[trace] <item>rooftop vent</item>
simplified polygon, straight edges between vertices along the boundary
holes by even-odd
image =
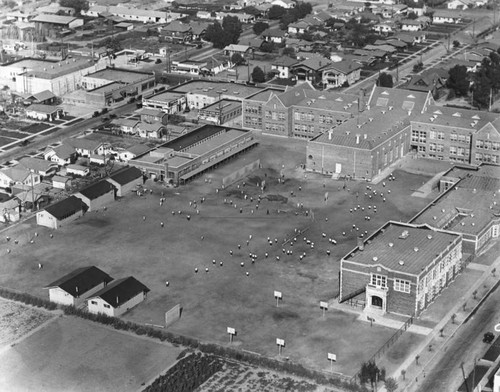
[[[414,251],[417,252],[419,251],[419,248],[418,247],[414,247]]]
[[[435,216],[433,216],[433,220],[437,220],[437,217]]]
[[[357,128],[360,129],[361,128],[363,124],[357,124]]]
[[[375,262],[377,262],[378,261],[378,257],[375,256],[371,259]]]
[[[430,241],[432,239],[432,235],[428,234],[430,235],[427,235],[427,237]]]
[[[400,260],[399,263],[400,266],[403,266],[404,265],[404,261],[402,260]]]
[[[381,113],[384,114],[387,112],[384,110],[382,110]]]
[[[399,237],[399,239],[404,239],[408,238],[409,234],[408,230],[404,230]]]
[[[389,106],[388,110],[389,108],[389,110],[393,110],[393,106]]]
[[[372,122],[373,120],[373,118],[369,118],[369,122]]]
[[[390,246],[388,247],[393,247],[394,244],[392,242],[388,244]]]

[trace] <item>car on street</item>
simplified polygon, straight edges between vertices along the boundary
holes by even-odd
[[[483,337],[483,342],[486,343],[492,343],[495,338],[495,335],[491,332],[486,332]]]

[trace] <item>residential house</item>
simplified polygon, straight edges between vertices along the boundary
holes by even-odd
[[[200,19],[204,19],[208,20],[215,19],[215,14],[211,14],[213,13],[209,11],[200,11],[202,10],[198,11],[197,10],[196,17]]]
[[[82,202],[87,206],[88,211],[94,211],[105,206],[107,204],[114,200],[115,195],[115,191],[114,187],[110,183],[105,180],[101,180],[81,190],[73,196],[75,196],[83,201]]]
[[[6,223],[11,222],[15,222],[19,221],[20,217],[20,206],[19,202],[16,198],[4,193],[0,193],[0,222]]]
[[[207,22],[193,21],[189,23],[191,28],[192,39],[197,41],[203,39],[205,34],[206,30],[210,24]]]
[[[51,14],[40,14],[30,20],[31,23],[35,23],[35,30],[39,32],[46,33],[51,29],[76,29],[76,28],[84,25],[84,19],[71,16],[59,15]]]
[[[53,122],[51,121],[57,120],[63,117],[64,111],[61,107],[54,106],[41,104],[33,104],[26,108],[25,114],[28,118],[37,120],[42,121],[48,121]]]
[[[116,190],[116,197],[123,197],[128,193],[135,189],[138,184],[143,185],[143,174],[141,170],[135,167],[127,167],[123,169],[114,173],[108,178],[106,180],[111,183]]]
[[[285,42],[287,36],[287,32],[279,29],[277,29],[267,28],[261,35],[262,37],[265,41],[280,44]]]
[[[140,118],[141,122],[148,123],[156,123],[167,124],[168,120],[168,115],[159,109],[142,108],[134,112],[139,115],[140,115]],[[134,128],[135,130],[135,128],[137,124],[135,124]]]
[[[112,126],[116,129],[121,133],[133,135],[137,134],[137,126],[139,122],[138,120],[121,118],[119,118],[112,121]],[[157,110],[155,109],[147,109],[150,110]]]
[[[32,172],[24,167],[18,165],[18,166],[0,169],[0,188],[14,188],[25,189],[40,184],[41,180],[40,175]]]
[[[384,34],[388,34],[394,32],[395,30],[395,26],[394,22],[380,22],[382,23],[378,23],[372,26],[372,30],[376,32]]]
[[[361,64],[355,62],[351,60],[336,62],[327,66],[322,69],[322,82],[325,89],[336,88],[341,87],[345,85],[352,85],[361,78]]]
[[[313,83],[320,82],[322,75],[321,69],[325,67],[331,65],[332,63],[329,59],[325,58],[317,57],[312,57],[290,66],[290,71],[297,81],[309,81]]]
[[[274,60],[271,64],[271,70],[276,70],[276,74],[278,78],[287,79],[291,77],[290,70],[291,67],[299,63],[300,61],[296,59],[291,58],[287,56],[283,56]]]
[[[296,3],[294,1],[290,0],[274,0],[269,4],[274,5],[276,5],[282,7],[286,9],[290,9],[295,7]]]
[[[41,193],[44,192],[39,189],[41,188],[31,188],[31,187],[15,194],[16,199],[19,201],[21,207],[21,211],[28,212],[38,210],[49,204],[49,199],[48,195]]]
[[[192,28],[190,24],[186,24],[179,21],[175,20],[163,28],[160,32],[161,37],[167,41],[177,43],[183,43],[191,41],[192,37]]]
[[[101,313],[113,317],[118,317],[132,308],[145,300],[150,289],[133,277],[131,276],[126,278],[115,280],[110,283],[105,287],[88,298],[88,312],[96,314]]]
[[[213,56],[206,60],[206,65],[201,68],[202,75],[207,76],[214,76],[224,71],[231,69],[234,66],[230,59],[218,59]]]
[[[475,7],[475,0],[449,0],[446,5],[447,5],[447,9],[454,10],[458,10],[456,9],[463,10],[464,10]]]
[[[36,213],[37,225],[48,227],[53,229],[57,229],[62,227],[74,220],[82,216],[83,216],[85,207],[82,200],[73,195],[47,207],[43,210]]]
[[[425,28],[425,24],[423,22],[418,20],[407,19],[401,21],[401,30],[404,31],[420,31],[424,29]]]
[[[114,153],[120,161],[127,162],[132,159],[136,157],[145,154],[152,148],[148,146],[143,144],[136,144],[127,148],[123,148],[117,149]]]
[[[459,15],[456,11],[452,11],[437,9],[436,11],[435,9],[432,19],[432,23],[435,24],[453,24],[461,22],[462,18],[460,14]]]
[[[88,157],[92,154],[96,154],[103,155],[108,152],[109,148],[109,144],[100,141],[83,138],[66,138],[63,143],[68,145],[72,147],[76,152],[80,156],[84,157]]]
[[[242,57],[246,58],[252,53],[252,49],[249,45],[230,44],[223,49],[224,54],[230,57],[234,54],[237,53],[241,55]]]
[[[60,166],[64,166],[73,162],[76,160],[76,152],[74,148],[65,144],[63,144],[56,147],[49,147],[44,153],[44,159],[49,160],[56,163]]]
[[[446,80],[443,80],[438,73],[429,73],[423,74],[419,74],[413,75],[408,83],[405,87],[405,89],[414,91],[429,92],[435,97],[438,93],[439,89],[445,87]]]
[[[44,288],[49,290],[49,301],[61,305],[78,307],[83,304],[86,298],[107,286],[113,279],[113,278],[100,269],[94,266],[79,268],[67,274],[51,283]]]
[[[200,75],[202,72],[202,68],[207,65],[207,61],[185,60],[175,60],[171,62],[171,72],[176,73],[188,74],[193,75]]]
[[[303,34],[310,29],[311,25],[302,20],[299,20],[299,21],[292,23],[288,25],[288,33],[291,34]]]
[[[137,126],[138,135],[143,138],[152,139],[160,139],[165,136],[167,131],[165,126],[160,123],[152,123],[140,122]]]
[[[39,175],[43,178],[53,175],[56,171],[58,167],[56,163],[48,161],[43,159],[31,157],[24,157],[19,160],[19,165]]]

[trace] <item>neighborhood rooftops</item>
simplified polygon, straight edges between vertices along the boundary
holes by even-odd
[[[146,293],[150,291],[150,289],[133,277],[129,277],[115,280],[89,298],[100,298],[115,308],[118,307],[137,295],[142,292]]]
[[[79,191],[79,193],[91,200],[97,199],[99,197],[109,192],[114,188],[112,184],[111,184],[105,180],[102,180],[89,186]]]
[[[6,67],[13,67],[17,68],[19,73],[23,73],[29,76],[37,77],[47,79],[51,79],[83,69],[93,67],[93,60],[88,58],[77,58],[75,57],[64,61],[53,61],[37,59],[27,58],[2,65]]]
[[[57,106],[46,105],[42,104],[32,104],[25,110],[28,111],[33,111],[39,113],[48,114],[52,114],[62,110],[62,108]]]
[[[371,266],[380,266],[389,270],[405,273],[418,276],[427,266],[434,259],[451,244],[460,238],[459,234],[446,232],[433,229],[426,225],[415,225],[390,221],[364,241],[363,251],[357,247],[343,258],[345,261]]]
[[[60,220],[64,219],[84,209],[84,205],[81,199],[77,198],[77,197],[72,195],[72,196],[62,200],[45,208],[45,211],[49,213],[57,219]]]
[[[112,281],[113,278],[95,266],[85,267],[79,268],[56,280],[45,287],[47,289],[58,287],[74,297],[78,297],[84,294],[88,291],[104,282],[106,284]]]
[[[66,25],[73,21],[74,20],[79,19],[73,16],[66,16],[50,14],[41,14],[30,20],[33,22],[48,23]]]

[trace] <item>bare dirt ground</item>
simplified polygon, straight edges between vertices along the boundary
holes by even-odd
[[[0,348],[11,344],[53,317],[53,315],[45,311],[39,310],[13,302],[5,300],[0,300]]]
[[[366,183],[342,182],[304,172],[301,167],[305,160],[305,142],[263,137],[258,147],[185,186],[169,190],[149,181],[144,185],[154,191],[143,198],[131,194],[99,211],[90,213],[60,230],[52,232],[48,229],[35,226],[34,220],[22,224],[4,233],[12,238],[10,242],[0,241],[0,285],[10,286],[46,298],[47,292],[42,288],[53,280],[79,267],[94,264],[116,278],[133,275],[151,289],[146,300],[123,317],[139,323],[164,324],[164,312],[179,303],[183,307],[182,318],[167,329],[208,342],[228,345],[227,326],[236,328],[238,334],[231,345],[272,357],[278,357],[276,338],[286,339],[283,356],[309,367],[329,371],[326,352],[334,352],[338,355],[333,371],[352,375],[395,331],[389,328],[356,322],[356,314],[330,310],[322,317],[319,301],[333,300],[338,292],[339,259],[356,245],[356,237],[362,233],[371,233],[390,219],[406,221],[422,208],[434,194],[427,199],[409,197],[412,192],[431,176],[395,171],[396,181],[373,186],[380,193],[385,192],[386,200],[366,194]],[[217,193],[223,177],[259,158],[263,167],[247,178]],[[277,308],[273,293],[275,289],[283,292],[283,300]],[[256,184],[266,180],[266,189],[262,194]],[[167,201],[160,207],[159,198],[163,190]],[[281,172],[285,177],[285,183],[277,182]],[[249,254],[258,255],[253,264]],[[377,213],[367,207],[377,205]],[[306,230],[299,235],[293,229]],[[284,240],[297,238],[293,244]],[[325,204],[325,191],[330,194]],[[45,266],[38,270],[38,261]],[[336,246],[328,239],[336,239]]]

